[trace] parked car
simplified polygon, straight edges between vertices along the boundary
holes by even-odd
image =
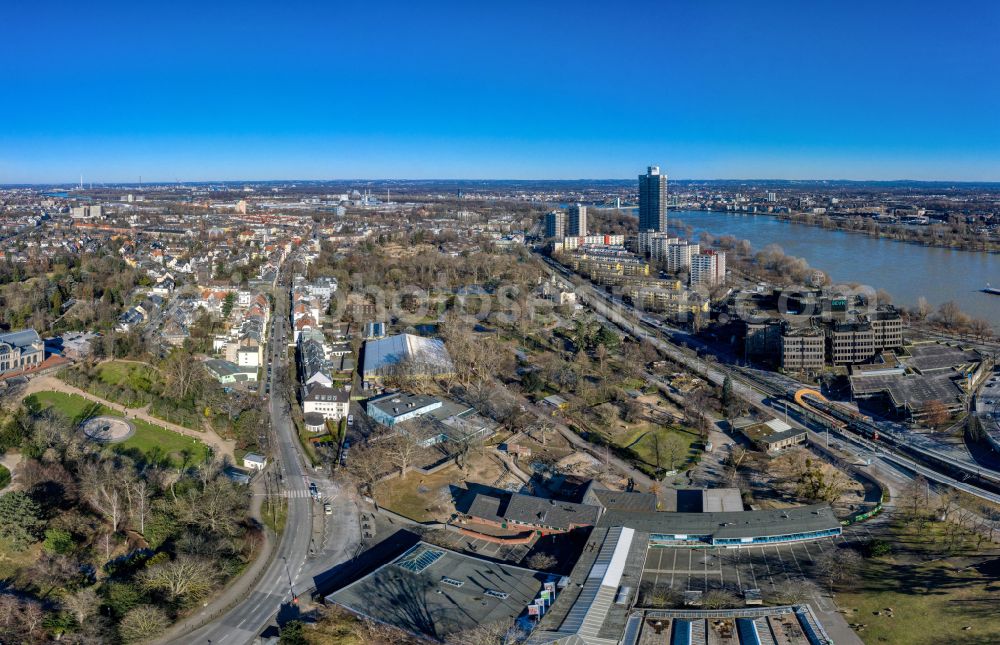
[[[353,414],[349,414],[347,418],[347,422],[349,426],[353,425],[354,419]]]
[[[332,505],[328,502],[324,504],[324,513],[327,515],[332,515],[333,513]]]

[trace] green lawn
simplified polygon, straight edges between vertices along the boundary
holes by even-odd
[[[0,579],[10,580],[16,578],[21,571],[26,569],[37,562],[42,552],[42,546],[40,542],[33,545],[24,550],[20,551],[13,549],[10,544],[6,539],[0,539]]]
[[[845,617],[849,622],[867,625],[858,635],[867,643],[911,645],[966,642],[973,643],[1000,643],[1000,621],[997,617],[997,576],[984,575],[973,568],[962,571],[956,570],[945,561],[911,564],[899,564],[890,559],[867,564],[859,592],[837,594],[836,600],[839,607],[847,610]],[[884,611],[893,608],[893,617],[889,618]],[[972,630],[963,630],[967,626],[972,626]]]
[[[976,555],[975,539],[968,538],[960,557],[940,558],[944,551],[941,524],[931,522],[919,532],[896,525],[890,541],[896,551],[893,555],[866,560],[858,583],[851,585],[851,591],[837,593],[836,601],[848,622],[866,625],[857,634],[869,644],[934,645],[941,643],[1000,643],[1000,620],[998,616],[998,585],[1000,581],[1000,558],[994,547]],[[887,615],[887,608],[892,608],[893,618]]]
[[[134,390],[146,392],[155,392],[158,388],[159,375],[155,369],[147,365],[121,361],[110,361],[101,364],[98,368],[100,380],[109,385],[118,385],[127,386]]]
[[[701,450],[698,435],[694,432],[680,427],[670,426],[666,427],[655,424],[645,423],[632,428],[628,432],[615,437],[614,442],[621,447],[629,447],[644,462],[651,466],[671,470],[669,445],[675,441],[680,448],[675,455],[674,469],[681,470],[691,463]],[[657,464],[657,440],[659,444],[660,460]]]
[[[140,419],[130,419],[135,427],[135,433],[125,441],[119,444],[114,444],[113,448],[118,451],[127,451],[136,450],[148,459],[155,461],[165,460],[176,466],[197,463],[207,458],[210,449],[204,443]],[[52,391],[42,391],[29,396],[41,409],[52,408],[61,413],[76,423],[94,415],[105,415],[123,417],[121,413],[78,396]]]

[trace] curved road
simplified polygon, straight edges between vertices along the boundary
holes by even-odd
[[[220,618],[174,641],[179,644],[243,645],[252,641],[284,605],[313,586],[311,578],[299,579],[309,554],[312,522],[313,501],[309,495],[306,474],[297,445],[298,441],[290,415],[289,403],[272,386],[269,398],[269,407],[276,444],[275,465],[281,478],[281,486],[288,498],[288,513],[286,526],[273,558],[250,594]],[[280,341],[290,331],[285,310],[273,315],[270,333],[273,374],[286,358],[286,343]]]

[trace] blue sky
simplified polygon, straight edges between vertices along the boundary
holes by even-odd
[[[1000,180],[1000,3],[979,0],[948,3],[833,1],[481,2],[115,2],[11,2],[4,6],[5,33],[0,42],[0,183],[99,181],[306,178],[629,178],[654,161],[678,178],[799,178]]]

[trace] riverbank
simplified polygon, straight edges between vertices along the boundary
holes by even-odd
[[[980,292],[987,283],[1000,284],[1000,255],[906,243],[899,240],[850,234],[846,231],[819,227],[773,216],[740,215],[730,212],[696,210],[671,212],[670,226],[675,230],[689,228],[694,239],[705,233],[715,238],[727,236],[748,241],[756,252],[776,244],[786,255],[804,258],[809,265],[825,272],[834,283],[867,285],[887,291],[897,304],[915,309],[924,301],[933,309],[946,302],[954,301],[969,317],[1000,321],[1000,297]]]
[[[926,247],[949,249],[977,253],[1000,253],[1000,242],[971,240],[967,241],[950,242],[934,239],[915,239],[905,235],[910,232],[919,233],[933,226],[948,226],[941,221],[918,228],[908,228],[907,225],[879,223],[867,218],[861,221],[866,227],[861,229],[848,225],[853,222],[850,218],[838,216],[818,215],[802,212],[790,213],[762,213],[784,221],[831,230],[860,234],[872,238],[883,239]],[[872,230],[867,227],[867,222],[872,222],[876,228]]]
[[[922,231],[926,227],[907,229],[906,225],[877,223],[868,218],[862,219],[863,223],[871,222],[878,228],[874,230],[843,225],[852,222],[848,217],[821,215],[803,212],[778,213],[701,209],[693,212],[715,213],[734,216],[767,217],[786,222],[819,228],[824,230],[858,234],[871,238],[887,240],[931,248],[938,248],[977,253],[986,253],[993,254],[1000,253],[1000,240],[996,241],[960,243],[948,243],[937,240],[914,239],[905,236],[905,231]],[[948,226],[940,221],[926,226]]]

